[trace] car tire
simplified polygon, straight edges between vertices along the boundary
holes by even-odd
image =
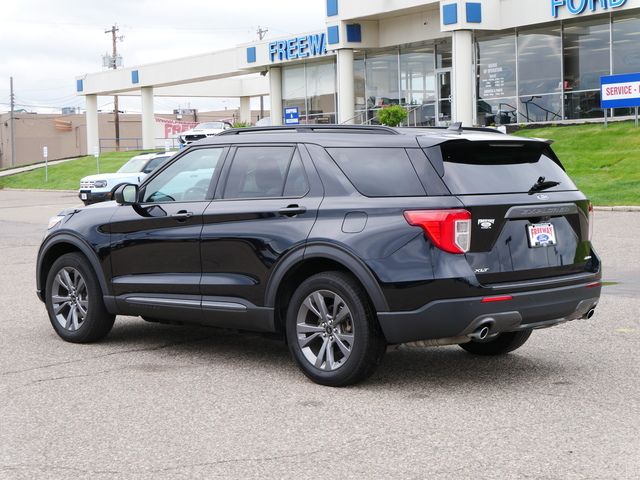
[[[289,348],[294,359],[304,374],[316,383],[328,386],[340,387],[354,384],[363,380],[372,374],[381,361],[386,349],[386,342],[382,333],[374,310],[361,286],[353,277],[342,272],[334,271],[316,274],[303,282],[296,290],[289,302],[286,320],[286,331]]]
[[[487,340],[473,340],[467,343],[460,344],[461,348],[470,353],[477,355],[489,356],[506,354],[520,348],[528,339],[532,332],[531,328],[523,331],[499,333],[497,337]]]
[[[45,301],[51,324],[58,335],[66,341],[76,343],[87,343],[99,340],[106,336],[110,331],[114,323],[115,317],[107,311],[103,301],[102,293],[97,276],[85,257],[78,253],[68,253],[57,259],[53,264],[47,276]]]

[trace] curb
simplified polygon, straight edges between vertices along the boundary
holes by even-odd
[[[640,206],[594,206],[594,210],[597,211],[622,212],[640,212]]]
[[[7,191],[24,192],[37,192],[60,193],[66,193],[70,194],[74,193],[78,193],[78,190],[71,190],[49,189],[29,189],[9,188],[5,188],[1,190]]]

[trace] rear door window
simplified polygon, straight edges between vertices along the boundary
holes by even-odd
[[[444,168],[443,180],[451,192],[456,195],[473,194],[519,193],[526,192],[542,177],[547,181],[561,182],[557,186],[545,189],[546,192],[556,191],[577,190],[575,185],[557,161],[549,146],[541,142],[496,142],[455,141],[445,143],[440,146]]]
[[[260,147],[238,147],[229,172],[224,192],[223,198],[228,199],[269,198],[280,197],[302,197],[309,191],[309,184],[301,160],[294,146],[262,146]]]
[[[424,196],[426,193],[404,148],[327,148],[327,151],[357,190],[365,196],[374,197]]]

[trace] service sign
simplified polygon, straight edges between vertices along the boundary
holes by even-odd
[[[611,76],[601,77],[601,108],[615,108],[640,107],[640,73],[633,74],[615,75]]]
[[[284,125],[295,125],[299,124],[299,111],[298,107],[284,107]]]

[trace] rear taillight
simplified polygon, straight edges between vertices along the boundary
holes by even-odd
[[[593,236],[594,224],[594,210],[593,205],[590,201],[588,207],[588,213],[589,213],[588,217],[589,229],[589,241],[591,241]]]
[[[420,226],[435,246],[449,253],[462,254],[468,251],[470,247],[471,233],[471,216],[470,212],[460,209],[454,209],[450,210],[420,210],[404,211],[405,218],[410,225],[416,226]]]

